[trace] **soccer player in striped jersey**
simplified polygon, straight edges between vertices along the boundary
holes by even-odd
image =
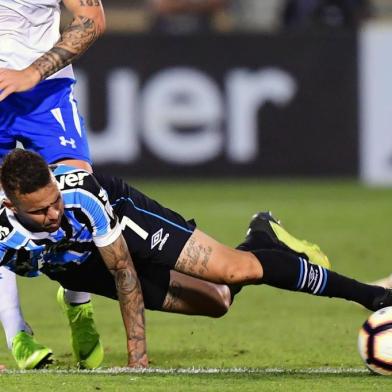
[[[63,3],[73,16],[72,23],[65,27],[61,35],[59,31],[60,17],[60,0],[0,0],[0,158],[14,148],[17,142],[21,142],[25,148],[38,152],[50,163],[61,161],[91,171],[91,162],[83,120],[79,114],[73,94],[74,77],[71,62],[88,48],[105,29],[104,13],[100,0],[85,1],[73,0],[64,0]],[[50,358],[52,351],[35,340],[21,313],[15,277],[11,272],[2,268],[0,272],[0,319],[4,327],[8,344],[19,367],[28,369],[41,366]],[[64,299],[75,305],[71,308],[68,304],[64,305],[69,316],[77,313],[80,317],[72,319],[83,320],[84,332],[71,323],[74,352],[76,359],[82,367],[97,367],[103,359],[103,351],[93,321],[89,294],[67,291]]]
[[[359,282],[315,264],[304,254],[292,251],[284,244],[266,239],[262,216],[258,215],[252,220],[245,241],[236,249],[223,245],[199,230],[193,220],[187,221],[175,212],[165,208],[136,190],[115,179],[101,179],[111,196],[104,189],[89,172],[58,165],[51,170],[39,155],[23,150],[15,150],[6,156],[1,172],[1,182],[5,192],[4,208],[0,210],[0,263],[23,276],[34,276],[41,272],[72,290],[85,290],[119,300],[127,338],[128,366],[148,366],[145,335],[144,308],[168,311],[181,311],[175,299],[185,300],[181,292],[173,294],[176,288],[171,279],[171,270],[216,284],[231,285],[266,284],[274,287],[321,296],[335,297],[355,301],[373,311],[392,304],[392,290]]]

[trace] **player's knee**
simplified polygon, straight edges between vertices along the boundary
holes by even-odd
[[[231,304],[231,293],[229,287],[225,285],[216,285],[215,288],[215,297],[216,299],[214,309],[211,315],[211,317],[217,318],[221,317],[225,315],[229,309]]]
[[[225,269],[223,273],[223,280],[225,284],[236,284],[247,283],[256,281],[261,278],[262,270],[261,266],[258,262],[258,265],[252,265],[252,263],[244,262],[239,262],[237,263],[233,262],[228,265]]]

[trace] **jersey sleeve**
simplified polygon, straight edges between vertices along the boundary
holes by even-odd
[[[62,175],[57,179],[63,196],[65,206],[69,206],[73,205],[75,209],[80,210],[87,219],[88,225],[91,231],[95,245],[98,247],[103,247],[109,245],[115,241],[121,233],[121,227],[109,201],[107,193],[97,181],[93,175],[83,171],[78,171]]]
[[[0,213],[0,266],[3,266],[19,275],[27,277],[32,277],[39,276],[40,274],[38,266],[39,257],[34,257],[34,253],[23,247],[27,244],[27,239],[24,235],[14,228],[8,219],[4,208]]]

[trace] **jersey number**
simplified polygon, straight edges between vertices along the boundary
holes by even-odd
[[[128,217],[124,215],[121,221],[121,229],[124,230],[126,226],[127,227],[133,231],[138,235],[144,240],[146,240],[148,237],[148,232],[147,232],[143,229],[136,223]]]

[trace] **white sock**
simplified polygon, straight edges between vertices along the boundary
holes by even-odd
[[[17,286],[15,274],[4,267],[0,267],[0,320],[3,326],[6,337],[8,347],[12,349],[12,339],[21,331],[31,331],[27,325],[23,317],[20,306]]]
[[[88,302],[91,300],[91,295],[90,293],[82,292],[78,292],[66,289],[65,288],[64,296],[66,301],[70,304],[80,304]]]

